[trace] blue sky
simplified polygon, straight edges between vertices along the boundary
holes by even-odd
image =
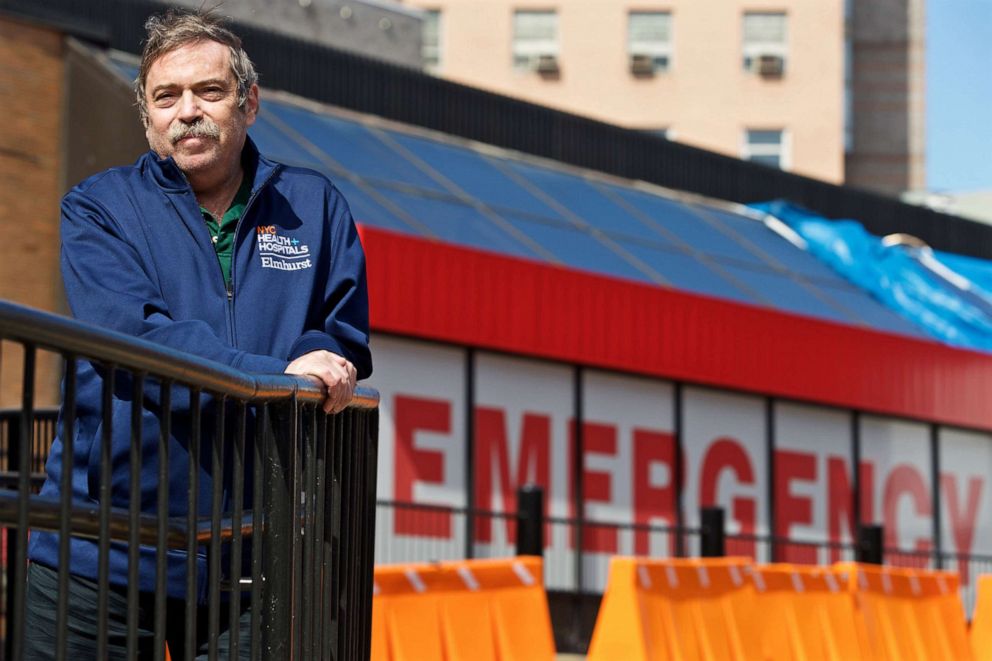
[[[927,0],[927,183],[930,190],[963,191],[992,188],[992,0]]]

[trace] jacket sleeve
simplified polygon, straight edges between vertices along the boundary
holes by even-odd
[[[325,247],[329,256],[327,283],[323,292],[319,315],[310,326],[292,345],[289,358],[291,360],[315,350],[326,350],[345,357],[356,367],[359,379],[367,378],[372,372],[372,363],[369,345],[369,309],[364,252],[347,203],[335,187],[329,185],[325,240],[331,243]]]
[[[103,205],[80,189],[74,189],[63,198],[61,228],[61,265],[66,295],[73,315],[80,320],[164,345],[177,350],[222,363],[247,372],[264,373],[282,373],[288,363],[281,359],[242,351],[229,346],[215,334],[207,323],[197,320],[176,320],[172,318],[158,288],[117,221]]]

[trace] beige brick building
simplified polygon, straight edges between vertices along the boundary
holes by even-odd
[[[671,139],[784,168],[835,183],[844,182],[893,193],[923,185],[923,0],[612,0],[402,0],[425,11],[424,54],[431,70],[448,79],[633,128],[664,133]]]

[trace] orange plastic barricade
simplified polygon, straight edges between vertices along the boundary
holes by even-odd
[[[968,660],[973,658],[963,609],[958,590],[958,575],[952,572],[905,569],[853,563],[840,563],[833,566],[855,597],[858,616],[863,624],[866,643],[874,658],[898,661],[941,659]]]
[[[679,559],[658,560],[614,557],[611,561],[608,585],[601,604],[587,659],[591,661],[720,660],[749,660],[760,658],[760,644],[754,625],[754,594],[749,576],[750,560],[745,558]]]
[[[763,658],[779,661],[851,661],[867,658],[868,652],[857,631],[853,596],[829,568],[783,564],[773,564],[755,567],[753,577],[755,592],[755,609],[760,615],[756,620],[762,644]]]
[[[542,581],[542,560],[538,557],[518,557],[513,559],[459,561],[442,563],[381,566],[375,567],[371,659],[375,661],[551,661],[556,657],[547,600]]]
[[[992,661],[992,574],[979,576],[977,580],[977,594],[970,631],[970,643],[976,661]]]

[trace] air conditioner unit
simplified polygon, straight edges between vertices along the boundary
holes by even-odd
[[[655,64],[652,56],[640,54],[632,54],[630,57],[630,70],[633,75],[638,76],[653,76],[655,72]]]
[[[777,77],[782,76],[784,72],[785,59],[782,55],[766,54],[759,54],[754,61],[755,72],[762,76],[771,77]]]
[[[545,75],[554,75],[559,73],[559,65],[557,56],[550,54],[544,54],[536,57],[534,61],[534,69],[537,73]]]

